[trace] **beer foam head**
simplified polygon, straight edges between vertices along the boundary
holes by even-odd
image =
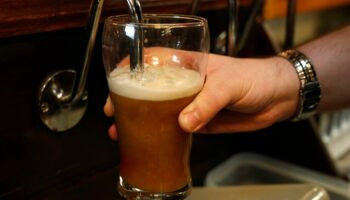
[[[175,67],[146,66],[143,72],[134,77],[131,74],[129,67],[117,67],[107,78],[110,91],[119,95],[135,99],[157,101],[170,100],[177,99],[193,95],[199,91],[203,84],[203,79],[198,72],[190,69]]]

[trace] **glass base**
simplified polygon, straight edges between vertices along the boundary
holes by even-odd
[[[191,185],[190,183],[186,185],[182,188],[178,190],[171,192],[158,193],[145,191],[141,189],[135,187],[129,184],[120,176],[119,175],[118,187],[118,191],[121,196],[129,200],[178,200],[185,199],[191,192]]]

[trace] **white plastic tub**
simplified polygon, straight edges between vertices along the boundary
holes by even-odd
[[[249,153],[242,153],[233,156],[209,172],[206,177],[205,182],[205,186],[214,186],[251,185],[274,184],[282,184],[303,183],[316,184],[326,189],[330,196],[330,200],[346,200],[350,199],[349,190],[349,185],[346,181],[304,168],[288,163],[267,157],[260,155]]]
[[[280,184],[276,185],[265,185],[243,186],[230,186],[212,187],[194,188],[191,195],[185,200],[329,200],[329,197],[326,191],[321,187],[315,185],[305,184]]]

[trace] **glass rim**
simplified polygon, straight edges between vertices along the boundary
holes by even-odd
[[[185,21],[177,22],[168,22],[162,23],[144,22],[138,23],[126,21],[124,22],[120,22],[120,19],[127,18],[129,18],[129,15],[125,14],[122,15],[116,15],[110,16],[105,19],[105,24],[111,24],[119,26],[131,25],[136,26],[146,27],[165,26],[169,27],[170,26],[180,27],[197,26],[203,26],[207,24],[207,20],[205,18],[193,15],[179,14],[143,14],[143,19],[148,19],[146,18],[154,19],[158,19],[156,18],[163,19],[181,19]]]

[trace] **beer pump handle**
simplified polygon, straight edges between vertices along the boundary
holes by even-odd
[[[103,6],[104,0],[93,0],[90,11],[87,29],[88,33],[88,41],[85,53],[83,66],[79,72],[71,69],[64,69],[56,72],[48,76],[39,86],[38,103],[38,109],[41,120],[51,131],[62,132],[73,128],[83,117],[87,108],[88,100],[86,85],[87,78],[92,55],[95,44],[96,36]],[[137,31],[137,35],[131,45],[134,45],[130,53],[131,65],[142,67],[143,61],[143,56],[142,52],[143,48],[142,31]],[[127,2],[131,21],[137,23],[142,22],[142,15],[141,6],[138,0],[126,0]]]

